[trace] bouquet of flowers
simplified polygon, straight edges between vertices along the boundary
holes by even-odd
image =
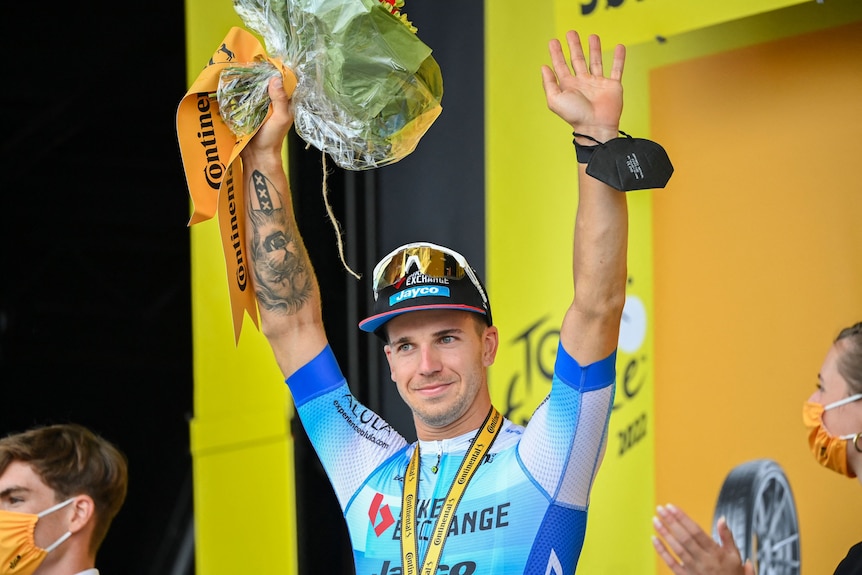
[[[417,37],[415,28],[401,11],[403,0],[234,0],[235,9],[247,27],[255,32],[264,40],[269,58],[224,68],[220,74],[217,96],[221,117],[237,137],[252,134],[264,120],[269,106],[267,91],[268,79],[281,72],[270,60],[277,59],[296,76],[297,83],[292,96],[296,131],[306,142],[325,152],[343,169],[360,170],[383,166],[398,161],[413,151],[419,140],[441,112],[442,86],[441,72],[428,47]]]
[[[414,27],[401,12],[404,0],[234,0],[234,8],[247,26],[265,40],[266,49],[252,32],[233,27],[181,101],[177,113],[177,134],[193,209],[190,226],[218,216],[229,286],[235,339],[239,339],[244,313],[248,313],[257,326],[257,310],[253,290],[246,289],[248,277],[245,267],[243,178],[240,152],[270,113],[269,79],[280,74],[287,93],[291,95],[297,133],[309,144],[329,155],[342,169],[361,170],[384,166],[408,156],[441,111],[442,81],[439,67],[431,55],[431,49],[419,40]],[[355,276],[345,262],[338,225],[330,211],[330,217],[335,227],[342,263]]]

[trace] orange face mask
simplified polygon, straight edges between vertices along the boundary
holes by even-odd
[[[862,399],[862,394],[857,394],[825,406],[814,402],[806,402],[803,409],[803,422],[809,430],[809,446],[816,459],[821,465],[850,478],[855,478],[856,474],[848,467],[847,450],[847,442],[852,439],[854,446],[858,451],[862,452],[862,446],[860,440],[861,433],[838,436],[831,435],[825,427],[822,420],[824,412],[842,405]]]
[[[34,537],[35,526],[39,519],[71,503],[75,500],[71,498],[38,514],[23,513],[4,510],[0,510],[0,575],[32,575],[50,552],[71,536],[71,532],[68,531],[47,548],[43,549],[36,546]]]

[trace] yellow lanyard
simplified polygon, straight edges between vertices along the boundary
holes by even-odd
[[[434,526],[433,533],[422,567],[421,575],[435,575],[442,553],[443,545],[456,508],[465,491],[468,484],[491,446],[499,431],[502,418],[499,412],[493,406],[484,422],[481,430],[471,443],[456,474]],[[401,535],[402,569],[403,575],[417,575],[418,541],[416,533],[416,506],[418,498],[419,443],[418,441],[405,475],[402,499],[402,531]]]

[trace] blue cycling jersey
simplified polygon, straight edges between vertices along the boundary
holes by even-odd
[[[606,445],[608,421],[613,401],[616,353],[586,367],[581,366],[559,346],[551,390],[524,428],[505,419],[500,432],[468,486],[450,524],[437,573],[441,575],[495,575],[517,573],[545,575],[572,575],[583,545],[590,491]],[[287,380],[304,427],[328,475],[347,522],[357,575],[401,575],[401,511],[404,474],[416,444],[409,444],[378,415],[364,406],[353,396],[329,346]],[[440,441],[419,441],[421,460],[416,522],[419,558],[426,552],[430,533],[464,455],[478,429],[461,436]]]

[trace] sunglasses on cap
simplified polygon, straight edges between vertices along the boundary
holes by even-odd
[[[375,301],[381,291],[391,286],[401,287],[398,284],[417,271],[429,277],[462,280],[466,275],[482,297],[483,303],[488,301],[484,288],[473,270],[462,255],[450,249],[437,245],[425,242],[418,242],[399,247],[383,258],[374,268],[372,277]]]

